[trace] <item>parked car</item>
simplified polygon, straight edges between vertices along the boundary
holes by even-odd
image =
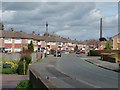
[[[47,51],[47,55],[51,54],[49,53],[51,52]]]
[[[80,51],[82,54],[86,54],[86,50],[82,50]]]
[[[55,58],[57,53],[57,57],[61,57],[61,52],[59,51],[58,50],[56,54],[56,50],[54,53]]]
[[[86,50],[80,50],[76,51],[76,54],[85,54],[86,52]]]
[[[80,54],[81,53],[79,49],[77,52],[76,50],[76,54]]]

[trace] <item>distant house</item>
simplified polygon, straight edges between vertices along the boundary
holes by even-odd
[[[44,41],[44,37],[37,34],[36,35],[34,31],[33,30],[32,34],[28,34],[33,37],[33,40],[32,40],[34,47],[34,51],[40,50],[40,48],[45,47],[46,47],[46,42]]]
[[[113,50],[120,50],[120,33],[118,34],[114,36],[113,35],[112,41],[113,39]]]

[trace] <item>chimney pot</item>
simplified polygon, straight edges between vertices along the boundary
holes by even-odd
[[[14,31],[12,27],[11,30],[12,31]]]
[[[34,30],[33,32],[32,30],[32,34],[35,34]]]

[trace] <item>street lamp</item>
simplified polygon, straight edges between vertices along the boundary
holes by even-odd
[[[57,37],[56,39],[56,58],[57,56]]]
[[[23,64],[23,68],[24,74],[25,76],[25,66],[26,62],[24,57]]]

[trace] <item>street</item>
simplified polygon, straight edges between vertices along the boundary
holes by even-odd
[[[87,62],[84,60],[80,58],[82,57],[83,59],[84,55],[81,55],[81,57],[76,56],[78,55],[73,54],[69,54],[67,55],[63,54],[62,57],[57,57],[57,58],[51,55],[44,59],[43,59],[41,63],[36,63],[31,65],[30,67],[38,72],[42,78],[49,78],[49,81],[53,84],[58,88],[118,88],[118,73],[116,72],[101,68],[102,67],[97,67],[97,66]]]
[[[108,70],[98,67],[83,60],[78,57],[74,54],[70,55],[63,55],[60,59],[56,64],[56,67],[59,71],[63,72],[71,77],[83,82],[88,84],[94,87],[103,88],[117,88],[118,86],[118,73]]]

